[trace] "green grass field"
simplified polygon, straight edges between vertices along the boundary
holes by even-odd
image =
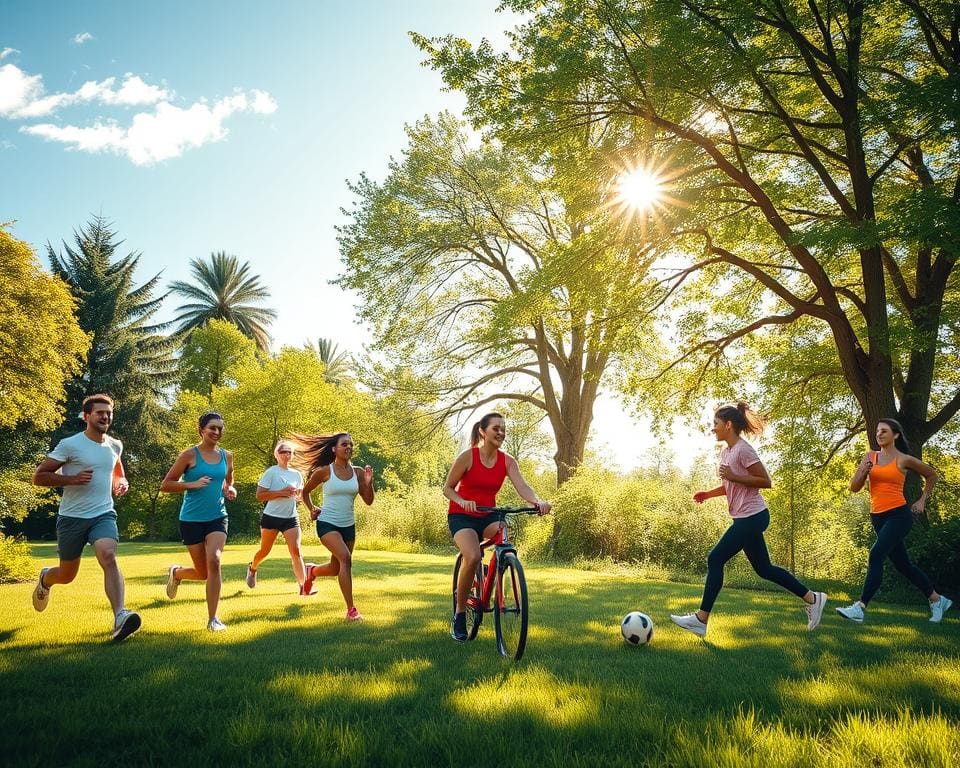
[[[514,665],[497,656],[492,621],[485,621],[475,642],[458,646],[448,636],[451,557],[358,551],[355,566],[356,602],[368,621],[348,625],[335,582],[319,579],[316,597],[299,598],[282,546],[260,567],[258,588],[248,591],[242,579],[253,546],[228,545],[221,617],[230,629],[218,635],[206,632],[202,584],[184,583],[175,602],[164,597],[165,566],[187,559],[181,545],[123,543],[120,550],[129,606],[141,612],[145,626],[119,646],[106,643],[110,621],[99,567],[88,552],[75,584],[54,588],[48,610],[38,615],[30,605],[31,584],[0,586],[0,685],[4,706],[0,753],[3,765],[299,765],[495,766],[886,766],[951,767],[960,764],[960,611],[952,610],[942,625],[929,624],[924,605],[872,607],[864,626],[849,625],[831,610],[818,630],[808,635],[799,601],[785,593],[729,589],[722,592],[706,643],[671,625],[667,613],[695,608],[701,588],[564,568],[527,566],[531,597],[531,629],[525,658]],[[620,638],[619,619],[630,609],[644,610],[657,622],[652,644],[629,648]],[[53,545],[36,545],[37,567],[54,559]]]

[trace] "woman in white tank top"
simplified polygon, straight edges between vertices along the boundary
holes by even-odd
[[[309,476],[302,490],[303,501],[317,524],[317,533],[322,543],[330,552],[330,560],[321,566],[306,562],[303,594],[312,594],[313,579],[323,576],[336,576],[347,608],[346,619],[359,622],[363,617],[354,605],[352,587],[352,554],[356,540],[354,503],[358,494],[368,506],[373,503],[372,468],[368,465],[361,469],[352,465],[354,443],[349,433],[339,433],[331,436],[310,436],[298,435],[293,438],[301,447],[298,454],[301,465],[307,469]],[[323,489],[323,500],[320,507],[316,507],[309,496],[321,484]]]

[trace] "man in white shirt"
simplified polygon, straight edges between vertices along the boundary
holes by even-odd
[[[96,394],[83,399],[82,416],[87,425],[84,431],[61,440],[35,470],[32,481],[37,486],[64,488],[57,519],[58,566],[42,568],[33,595],[33,606],[38,611],[43,611],[48,604],[52,585],[72,583],[78,573],[84,546],[91,543],[104,574],[105,591],[114,612],[112,640],[119,642],[140,628],[141,618],[137,613],[126,610],[124,603],[124,581],[116,559],[118,539],[117,515],[114,509],[113,496],[122,496],[129,488],[121,461],[122,443],[107,434],[113,419],[113,401],[108,395]]]

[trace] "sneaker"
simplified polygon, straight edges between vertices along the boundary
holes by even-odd
[[[123,609],[117,614],[112,634],[112,642],[119,642],[135,632],[141,627],[141,617],[135,612]]]
[[[952,605],[952,600],[942,595],[941,595],[937,603],[930,603],[931,615],[930,622],[936,623],[940,623],[945,613]]]
[[[257,577],[256,570],[252,568],[252,564],[248,564],[246,574],[246,583],[248,588],[252,589],[256,587]]]
[[[836,608],[837,613],[850,620],[859,623],[863,623],[864,619],[864,608],[859,602],[856,602],[845,608],[840,607]]]
[[[349,621],[359,622],[364,620],[363,616],[354,605],[347,610],[346,615],[346,619]]]
[[[50,587],[43,587],[43,577],[50,568],[41,568],[39,575],[38,580],[32,595],[33,606],[37,612],[42,612],[47,606],[49,601],[50,591]]]
[[[812,604],[805,604],[804,608],[808,618],[808,622],[807,627],[808,631],[814,630],[820,623],[825,605],[827,601],[827,595],[822,592],[814,592],[815,602]]]
[[[671,615],[670,617],[673,622],[682,628],[687,630],[701,637],[705,636],[707,629],[707,624],[700,620],[695,612],[683,615]]]
[[[451,635],[454,640],[458,642],[465,642],[468,640],[468,636],[466,624],[466,613],[455,613],[451,621]]]
[[[300,595],[304,595],[307,596],[316,594],[317,592],[313,587],[314,578],[312,572],[316,564],[308,563],[304,563],[305,577],[304,582],[300,588]]]
[[[177,565],[170,565],[168,571],[168,577],[166,585],[166,594],[169,599],[174,599],[176,596],[180,582],[180,580],[175,578],[175,574],[178,567]]]
[[[226,626],[219,618],[215,617],[210,619],[208,623],[207,628],[209,631],[216,632],[227,630]]]

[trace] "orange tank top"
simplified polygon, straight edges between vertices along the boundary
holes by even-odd
[[[879,452],[875,452],[873,463],[869,476],[870,486],[871,513],[877,514],[907,505],[903,491],[906,478],[899,468],[896,459],[884,465],[879,465]]]

